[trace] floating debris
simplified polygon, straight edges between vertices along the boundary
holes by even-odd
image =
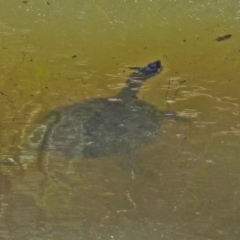
[[[231,34],[225,34],[225,35],[218,37],[214,40],[218,41],[222,41],[230,39],[232,36]]]

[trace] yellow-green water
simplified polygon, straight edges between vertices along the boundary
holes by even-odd
[[[124,71],[128,66],[141,66],[156,59],[161,59],[164,69],[162,73],[145,84],[138,97],[165,110],[173,110],[189,118],[189,122],[180,122],[165,120],[159,135],[153,143],[139,150],[140,165],[145,170],[144,174],[132,174],[121,166],[121,160],[114,156],[76,163],[48,163],[48,174],[39,170],[37,163],[29,163],[24,166],[14,165],[8,166],[1,164],[0,172],[0,239],[32,239],[36,240],[87,239],[159,240],[212,239],[240,240],[240,220],[239,216],[240,202],[240,153],[239,90],[240,34],[239,30],[240,4],[234,0],[199,1],[109,1],[105,0],[65,1],[37,1],[1,0],[0,5],[0,105],[0,128],[1,160],[10,157],[17,159],[19,153],[25,145],[26,137],[44,114],[55,107],[91,98],[114,96],[124,85],[127,75]],[[178,86],[178,80],[186,80],[178,92],[176,97],[167,103],[165,98],[169,80],[171,88]],[[230,39],[219,42],[214,39],[225,34],[233,34]],[[173,96],[176,89],[171,89],[168,96]]]

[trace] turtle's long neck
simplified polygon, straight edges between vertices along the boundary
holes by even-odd
[[[162,68],[161,63],[158,59],[157,61],[150,63],[147,66],[143,67],[131,67],[130,69],[138,70],[130,74],[129,78],[126,82],[126,84],[124,88],[118,93],[116,97],[125,101],[130,101],[136,98],[137,95],[141,86],[146,82],[146,80],[156,75],[160,72]]]
[[[139,79],[129,78],[126,82],[126,84],[116,96],[116,98],[122,99],[122,100],[126,101],[130,101],[136,98],[137,95],[141,86],[143,85],[146,80],[147,79]]]

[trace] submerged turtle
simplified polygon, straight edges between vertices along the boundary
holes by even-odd
[[[43,158],[45,153],[53,154],[61,159],[70,159],[95,158],[113,154],[123,156],[133,162],[132,154],[136,148],[138,148],[153,139],[160,129],[165,112],[160,110],[156,107],[144,101],[137,99],[137,95],[139,89],[146,80],[158,74],[162,69],[161,62],[158,60],[143,67],[133,67],[134,72],[130,74],[126,84],[120,92],[112,98],[95,98],[60,107],[52,111],[44,118],[43,123],[32,133],[31,138],[40,153],[40,158]]]

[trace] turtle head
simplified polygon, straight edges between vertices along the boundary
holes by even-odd
[[[144,67],[129,67],[130,69],[137,70],[132,73],[131,73],[129,77],[134,80],[140,80],[145,81],[150,78],[160,73],[162,69],[162,66],[160,60],[157,60],[148,64]]]

